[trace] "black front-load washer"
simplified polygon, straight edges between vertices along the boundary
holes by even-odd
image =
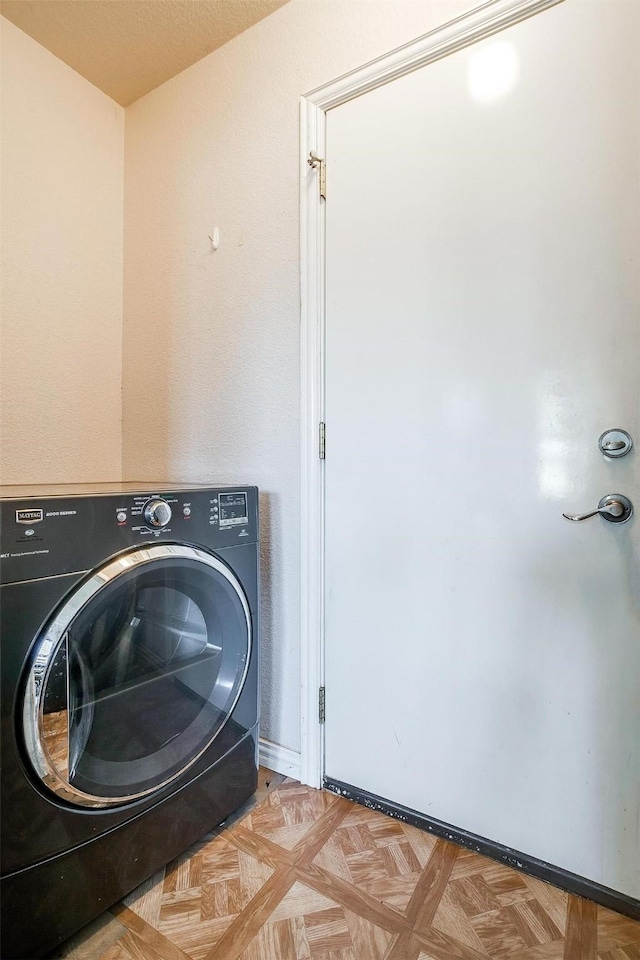
[[[253,793],[257,784],[259,548],[257,488],[249,487],[214,488],[120,484],[53,488],[2,488],[0,587],[2,673],[2,958],[38,958],[132,889],[226,817]]]

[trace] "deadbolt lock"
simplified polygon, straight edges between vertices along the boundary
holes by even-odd
[[[628,454],[632,448],[633,444],[632,438],[628,432],[619,428],[606,430],[599,438],[598,446],[603,455],[609,459],[616,459],[624,456]]]

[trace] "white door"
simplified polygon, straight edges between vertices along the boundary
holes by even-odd
[[[516,26],[332,110],[327,116],[326,555],[326,775],[629,894],[640,896],[639,838],[640,722],[640,553],[638,517],[616,524],[597,516],[575,523],[562,516],[592,511],[606,494],[624,494],[640,509],[638,451],[609,459],[600,452],[598,438],[607,428],[624,428],[640,446],[640,335],[638,319],[640,247],[639,3],[569,0]]]

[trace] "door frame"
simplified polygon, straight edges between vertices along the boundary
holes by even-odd
[[[326,237],[325,200],[320,198],[318,176],[321,165],[309,163],[311,156],[326,159],[326,112],[387,83],[501,31],[563,1],[559,0],[490,0],[418,38],[300,97],[300,251],[301,273],[301,718],[301,782],[314,787],[322,786],[324,771],[324,728],[319,715],[320,690],[324,685],[325,626],[324,618],[325,560],[324,532],[325,460],[320,458],[320,425],[325,419],[325,243]],[[330,424],[327,443],[330,456]]]

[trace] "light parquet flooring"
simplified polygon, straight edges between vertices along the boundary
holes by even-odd
[[[240,821],[208,837],[142,885],[112,910],[128,932],[100,956],[102,960],[488,960],[640,960],[640,924],[394,819],[330,794],[286,780]]]

